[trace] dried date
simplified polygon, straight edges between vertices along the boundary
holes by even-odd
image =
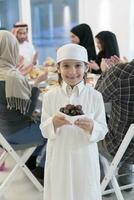
[[[61,107],[60,109],[60,113],[61,112],[68,115],[73,116],[79,115],[83,115],[84,113],[82,109],[82,106],[80,105],[75,105],[77,106],[70,104],[66,105],[65,107]]]

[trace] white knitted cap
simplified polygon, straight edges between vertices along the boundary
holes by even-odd
[[[57,50],[57,63],[58,63],[64,60],[70,59],[82,61],[88,63],[88,58],[87,51],[84,47],[77,44],[73,44],[72,43],[64,45]]]

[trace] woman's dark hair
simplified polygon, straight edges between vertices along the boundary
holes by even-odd
[[[100,62],[102,58],[109,58],[114,55],[118,56],[118,57],[120,56],[119,51],[119,49],[117,39],[115,34],[109,31],[102,31],[95,36],[99,41],[102,47],[102,52],[101,50],[98,54],[98,59],[100,59]]]
[[[70,32],[71,32],[76,35],[79,39],[80,41],[79,45],[80,45],[86,48],[88,53],[88,61],[93,60],[97,59],[96,58],[96,53],[94,41],[92,31],[89,25],[85,24],[80,24],[76,26],[71,29]]]
[[[58,71],[58,82],[61,87],[63,80],[60,73]],[[84,84],[86,84],[87,73],[85,72],[83,79],[84,80]],[[60,63],[58,63],[57,66],[58,69],[60,67]]]

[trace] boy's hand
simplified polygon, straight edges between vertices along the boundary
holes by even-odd
[[[74,124],[80,128],[82,128],[82,129],[90,134],[92,133],[93,127],[93,120],[86,117],[82,117],[84,118],[80,118],[75,121]]]
[[[53,118],[53,124],[55,129],[56,129],[64,125],[71,125],[71,123],[67,120],[66,120],[64,116],[55,115]]]

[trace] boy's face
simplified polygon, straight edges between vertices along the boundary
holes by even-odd
[[[61,61],[59,67],[58,71],[61,75],[62,79],[69,85],[72,87],[73,87],[79,83],[79,82],[83,80],[84,74],[86,71],[87,73],[88,67],[84,62],[76,60],[64,60],[66,61]]]

